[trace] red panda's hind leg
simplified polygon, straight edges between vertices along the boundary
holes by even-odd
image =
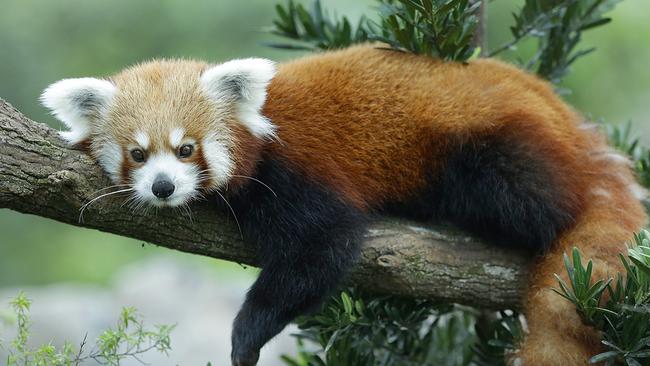
[[[413,195],[409,200],[385,205],[387,211],[420,220],[438,219],[452,222],[461,228],[491,241],[497,245],[508,245],[529,249],[532,253],[542,253],[548,249],[559,233],[573,225],[582,205],[579,189],[574,188],[571,162],[575,160],[573,156],[554,148],[553,140],[543,128],[533,123],[517,125],[511,124],[480,135],[462,138],[457,141],[450,137],[443,157],[436,157],[430,174],[428,187]]]
[[[527,141],[526,137],[512,132],[512,127],[464,144],[450,153],[443,171],[436,179],[433,198],[440,218],[454,222],[462,228],[501,245],[512,245],[529,249],[536,253],[544,252],[560,232],[573,224],[581,203],[578,195],[555,170],[554,161],[541,146]]]

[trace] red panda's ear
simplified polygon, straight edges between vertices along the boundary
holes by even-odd
[[[45,89],[40,98],[43,105],[49,109],[54,115],[58,119],[68,127],[70,131],[63,131],[59,134],[70,144],[74,145],[83,141],[89,137],[93,120],[99,119],[107,110],[114,97],[116,89],[115,85],[109,81],[95,78],[77,78],[75,79],[64,79],[52,84]]]
[[[275,64],[268,59],[250,58],[234,60],[209,68],[201,76],[200,82],[203,90],[213,102],[219,105],[232,103],[236,106],[239,119],[253,135],[260,138],[271,137],[275,135],[275,125],[260,113],[266,99],[268,85],[275,74]]]

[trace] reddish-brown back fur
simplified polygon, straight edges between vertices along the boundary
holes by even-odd
[[[440,164],[449,149],[505,127],[523,141],[529,141],[541,152],[561,160],[555,165],[568,174],[559,178],[575,192],[583,192],[587,184],[580,173],[585,151],[580,145],[578,126],[581,118],[557,98],[548,84],[511,66],[492,60],[477,60],[467,64],[443,62],[429,58],[368,46],[360,46],[345,50],[304,58],[281,65],[269,88],[269,98],[263,111],[277,126],[281,143],[272,144],[271,149],[313,178],[337,189],[360,207],[373,207],[387,201],[404,199],[427,185],[425,174],[432,165]]]

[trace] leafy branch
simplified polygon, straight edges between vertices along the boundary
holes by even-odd
[[[639,138],[633,138],[631,135],[631,122],[615,125],[609,124],[604,124],[604,130],[609,139],[609,143],[623,153],[630,157],[636,172],[640,183],[646,188],[650,188],[650,149],[641,146]]]
[[[292,40],[292,43],[284,43],[268,42],[264,44],[274,48],[293,50],[321,50],[342,48],[368,40],[369,36],[367,26],[367,18],[361,17],[354,28],[351,22],[346,16],[337,19],[330,16],[322,7],[320,0],[314,0],[309,10],[299,3],[289,0],[286,7],[279,4],[275,7],[277,17],[274,21],[269,33]]]
[[[465,61],[475,54],[476,47],[473,43],[473,39],[479,20],[476,13],[481,5],[480,1],[472,2],[465,0],[383,0],[380,9],[381,22],[375,24],[371,38],[388,44],[393,48],[453,61]]]
[[[537,50],[525,64],[526,68],[549,80],[554,83],[559,83],[568,72],[571,65],[578,59],[592,52],[594,48],[575,50],[581,40],[582,32],[610,23],[610,18],[604,17],[604,13],[610,11],[620,0],[527,0],[521,10],[513,15],[515,23],[511,28],[513,39],[504,45],[489,53],[490,58],[506,50],[516,50],[516,45],[523,40],[532,37],[538,40]]]
[[[565,255],[565,265],[569,280],[569,285],[558,277],[560,288],[554,290],[575,305],[578,312],[586,324],[593,326],[602,331],[603,335],[602,343],[606,347],[606,351],[592,357],[590,363],[604,362],[604,366],[611,366],[623,363],[627,365],[650,365],[650,233],[644,230],[635,236],[634,245],[628,248],[627,256],[619,255],[626,271],[623,275],[619,274],[613,279],[592,281],[592,262],[588,261],[586,266],[582,264],[582,259],[578,250],[574,248],[571,260]]]
[[[453,61],[466,61],[478,53],[473,40],[479,21],[478,13],[482,1],[456,0],[379,0],[378,22],[362,16],[354,27],[347,17],[331,17],[323,9],[319,0],[314,0],[309,10],[302,5],[289,0],[286,6],[276,5],[276,16],[269,33],[292,40],[292,43],[266,43],[277,48],[314,51],[342,48],[358,43],[369,41],[380,41],[395,49]],[[491,57],[506,51],[514,51],[519,43],[532,37],[539,43],[536,51],[526,62],[522,62],[526,68],[555,83],[559,83],[576,60],[592,52],[593,48],[577,49],[583,32],[609,23],[611,19],[603,16],[622,0],[527,0],[518,13],[513,13],[514,25],[510,28],[513,39],[487,54]]]
[[[440,305],[421,300],[391,296],[381,297],[371,297],[352,288],[333,297],[318,314],[297,320],[301,331],[296,336],[301,351],[295,357],[283,356],[284,362],[290,366],[300,366],[397,365],[465,366],[472,365],[505,365],[504,356],[507,350],[512,350],[521,335],[521,325],[519,315],[510,311],[499,312],[488,319],[475,309],[453,305]],[[316,350],[308,348],[306,344],[318,346]]]
[[[503,310],[496,313],[489,313],[480,318],[476,325],[477,341],[473,347],[473,350],[475,354],[474,359],[477,366],[506,366],[506,356],[516,351],[518,342],[524,338],[523,316],[510,310]]]
[[[171,349],[170,335],[175,326],[165,325],[154,326],[154,330],[146,329],[141,319],[134,308],[126,307],[122,309],[115,329],[108,329],[99,336],[93,350],[87,351],[87,341],[86,336],[77,348],[67,341],[62,347],[58,348],[51,344],[44,345],[34,349],[30,348],[28,344],[31,323],[29,317],[31,302],[22,292],[10,302],[16,320],[17,334],[8,347],[0,343],[0,348],[6,350],[8,354],[5,365],[10,366],[77,366],[88,360],[94,360],[98,365],[118,366],[122,360],[131,358],[145,364],[139,357],[152,350],[165,354]]]
[[[276,5],[276,18],[269,33],[293,40],[291,43],[267,43],[270,47],[299,50],[324,50],[341,48],[367,41],[380,41],[395,49],[441,58],[446,60],[465,61],[475,54],[476,47],[471,43],[479,20],[475,13],[480,7],[481,1],[471,2],[467,0],[379,0],[379,22],[374,21],[362,16],[356,26],[346,17],[332,18],[323,9],[319,0],[314,0],[309,11],[302,5],[289,0],[286,6]]]

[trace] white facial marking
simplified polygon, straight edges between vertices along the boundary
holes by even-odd
[[[144,165],[134,171],[132,176],[134,184],[135,192],[138,198],[156,206],[177,206],[186,202],[195,197],[199,188],[199,170],[197,166],[193,164],[180,162],[172,153],[165,152],[150,156]],[[174,192],[167,199],[160,199],[153,194],[152,190],[152,186],[158,175],[162,175],[171,181],[174,186]]]
[[[271,121],[260,113],[266,99],[268,85],[275,74],[275,64],[270,60],[255,58],[249,58],[230,61],[213,67],[204,72],[199,81],[203,90],[218,106],[234,102],[240,122],[245,125],[254,136],[261,138],[275,136],[275,127]]]
[[[92,78],[77,78],[75,79],[64,79],[52,84],[45,89],[40,98],[43,105],[52,111],[55,117],[65,124],[70,129],[59,134],[69,143],[74,145],[88,138],[91,132],[92,117],[102,117],[106,112],[111,104],[117,88],[110,81]]]
[[[121,176],[120,169],[123,161],[122,150],[121,146],[112,140],[108,139],[104,141],[93,143],[93,147],[96,146],[95,150],[97,159],[102,168],[107,172],[114,183],[119,183]]]
[[[142,131],[138,131],[135,135],[135,139],[138,144],[142,149],[146,150],[149,148],[150,140],[148,135]]]
[[[175,148],[180,146],[180,145],[185,134],[185,130],[182,128],[175,128],[170,132],[169,139],[170,145]]]
[[[203,150],[204,157],[206,160],[210,170],[209,175],[212,179],[213,188],[217,188],[225,184],[229,180],[234,168],[234,163],[230,153],[226,145],[215,135],[211,134],[204,138],[201,142],[201,146]]]

